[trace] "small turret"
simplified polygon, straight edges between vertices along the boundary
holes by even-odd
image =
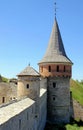
[[[39,86],[40,82],[39,79],[40,75],[39,74],[36,70],[29,66],[27,67],[19,74],[18,75],[18,88],[17,92],[18,98],[28,97],[34,100],[36,100],[39,96],[40,87],[39,89],[40,84]]]

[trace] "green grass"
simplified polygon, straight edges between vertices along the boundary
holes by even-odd
[[[81,84],[81,83],[74,80],[71,80],[70,85],[71,86],[70,89],[72,91],[72,95],[75,100],[78,101],[83,107],[83,84]]]
[[[69,124],[64,125],[64,124],[60,125],[56,125],[48,124],[47,122],[45,129],[43,130],[83,130],[83,122],[82,121],[78,121],[72,120],[73,121]]]
[[[77,126],[77,124],[73,124],[73,125],[68,124],[65,126],[66,130],[83,130],[83,127],[81,126]]]
[[[9,81],[9,79],[2,76],[2,81],[8,83]]]

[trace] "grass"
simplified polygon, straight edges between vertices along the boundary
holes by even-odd
[[[66,130],[83,130],[83,127],[78,127],[77,124],[72,125],[68,124],[67,126],[66,124]]]
[[[72,94],[73,98],[83,106],[83,84],[80,83],[74,80],[71,80],[70,85],[71,86],[70,89],[72,92]]]
[[[9,82],[8,78],[6,78],[2,76],[2,81],[8,83]]]
[[[45,129],[43,130],[83,130],[83,122],[82,121],[78,121],[72,120],[73,121],[69,124],[56,125],[52,125],[47,123]]]

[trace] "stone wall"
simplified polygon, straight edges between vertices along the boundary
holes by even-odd
[[[0,110],[0,130],[44,130],[45,125],[46,121],[46,110],[47,110],[46,106],[47,98],[46,100],[47,94],[47,93],[45,89],[41,89],[40,92],[38,108],[38,113],[36,113],[36,102],[28,98],[26,98],[22,100],[6,106],[5,107],[1,107]]]
[[[38,123],[39,121],[38,125],[39,123],[38,128],[37,130],[44,130],[45,124],[46,124],[47,112],[47,90],[42,88],[41,90],[40,88],[40,92],[39,105],[39,120]]]
[[[73,99],[73,106],[74,112],[74,116],[73,116],[75,120],[78,120],[83,121],[83,106],[80,105],[78,101],[77,103],[77,101]]]
[[[26,98],[28,99],[25,99],[23,100],[12,104],[4,107],[2,108],[0,108],[0,130],[30,130],[28,129],[33,128],[34,124],[34,117],[33,119],[34,114],[33,114],[34,112],[33,111],[35,108],[35,102],[30,99]]]
[[[70,86],[69,88],[70,79],[68,78],[63,78],[65,77],[59,78],[61,77],[55,77],[53,78],[49,77],[48,80],[48,85],[47,90],[48,88],[47,93],[47,105],[48,117],[48,121],[50,121],[56,123],[64,123],[69,122],[70,116]]]
[[[45,78],[41,77],[40,82],[40,90],[42,88],[47,89],[47,78]]]
[[[31,80],[32,79],[28,79],[28,77],[20,77],[22,78],[18,79],[18,87],[17,92],[18,98],[21,98],[26,96],[34,100],[36,100],[39,96],[40,86],[40,82],[38,77],[37,79],[35,78]],[[27,87],[27,85],[28,85],[28,86]]]
[[[0,85],[0,104],[7,103],[11,102],[11,101],[16,99],[17,97],[17,86],[13,83],[7,83],[1,82]]]

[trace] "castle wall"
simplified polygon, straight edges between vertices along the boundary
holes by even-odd
[[[38,122],[39,126],[38,124],[38,130],[44,130],[45,124],[46,124],[47,110],[47,90],[42,88],[41,87],[40,92],[39,105],[40,106],[39,109],[39,122],[38,120],[39,124]]]
[[[48,117],[48,121],[52,121],[50,122],[54,123],[52,122],[57,123],[62,123],[62,122],[64,123],[69,122],[70,118],[70,87],[68,86],[70,86],[69,82],[70,84],[70,79],[68,78],[61,77],[63,78],[57,77],[49,77],[48,80],[47,95],[48,99],[47,97],[47,108],[48,112],[47,113]],[[56,85],[53,85],[54,84]]]
[[[46,105],[47,99],[46,101],[47,93],[45,89],[41,89],[40,92],[39,100],[39,104],[37,104],[39,107],[38,106],[38,111],[37,113],[35,112],[37,108],[35,107],[37,107],[36,104],[36,102],[28,98],[22,100],[9,105],[4,107],[0,108],[0,130],[43,130],[46,122],[46,109],[47,111]]]
[[[42,88],[47,89],[47,78],[45,78],[41,77],[40,82],[40,90]]]
[[[1,82],[0,85],[0,104],[7,103],[11,102],[11,101],[16,99],[17,97],[17,87],[14,83],[8,84],[10,83],[5,83]]]
[[[5,107],[1,108],[0,109],[0,130],[29,130],[31,129],[34,130],[32,129],[37,130],[33,127],[35,127],[34,122],[35,124],[34,119],[35,102],[34,101],[28,98],[25,99],[16,103],[14,103]]]

